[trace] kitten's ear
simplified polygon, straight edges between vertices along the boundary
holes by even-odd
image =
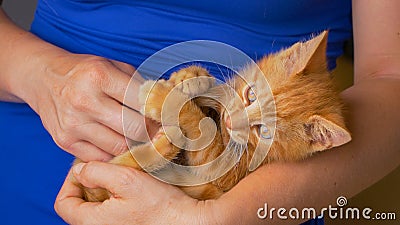
[[[312,39],[306,42],[299,42],[295,44],[291,47],[283,51],[280,55],[285,65],[284,65],[287,71],[287,75],[290,76],[298,74],[302,72],[313,72],[317,73],[326,71],[327,67],[326,60],[326,52],[328,35],[328,31],[325,31],[320,34]]]
[[[341,127],[333,122],[322,117],[318,115],[312,115],[309,119],[305,125],[306,133],[310,138],[312,147],[315,152],[324,150],[342,145],[350,141],[351,137],[350,133],[345,129]]]

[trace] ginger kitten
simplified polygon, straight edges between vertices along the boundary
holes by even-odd
[[[198,166],[214,160],[223,152],[225,148],[242,156],[235,159],[235,166],[222,176],[206,184],[180,187],[188,195],[201,200],[217,198],[230,189],[253,170],[250,159],[264,164],[275,161],[291,161],[300,160],[310,156],[314,153],[344,144],[350,141],[351,137],[345,126],[343,115],[343,105],[329,75],[326,65],[326,49],[328,33],[326,31],[306,42],[299,42],[287,49],[264,57],[254,65],[249,65],[238,73],[242,76],[236,76],[228,81],[234,89],[239,98],[228,98],[224,88],[214,86],[210,79],[204,79],[200,83],[189,78],[200,77],[211,77],[206,70],[198,66],[192,66],[173,73],[169,80],[149,81],[142,85],[139,98],[143,108],[143,114],[151,119],[161,123],[161,112],[165,99],[174,87],[183,83],[177,95],[185,96],[206,93],[215,96],[216,100],[224,101],[228,104],[223,106],[217,101],[199,97],[186,103],[179,113],[179,126],[167,126],[168,134],[177,134],[179,128],[187,138],[193,140],[201,136],[199,122],[210,115],[210,108],[216,109],[218,126],[215,137],[209,145],[200,151],[184,151],[170,143],[162,128],[151,142],[134,147],[130,151],[140,158],[141,167],[129,151],[113,159],[109,162],[142,170],[143,166],[147,172],[162,170],[166,166],[166,161],[157,156],[157,152],[170,161],[178,162],[187,166]],[[111,197],[110,193],[103,189],[90,189],[83,187],[87,201],[103,201]],[[194,175],[205,178],[220,168],[210,167],[200,173]],[[269,151],[266,156],[255,152],[257,148],[268,148],[270,143]],[[184,146],[185,139],[177,135],[174,140],[179,139]],[[170,174],[170,176],[181,176],[181,174]],[[244,118],[244,110],[249,118]],[[265,85],[268,80],[269,88]],[[184,180],[185,176],[178,178]]]

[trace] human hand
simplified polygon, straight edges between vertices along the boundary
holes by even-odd
[[[14,25],[0,9],[0,29],[2,33],[7,34],[0,37],[0,100],[15,102],[25,102],[39,115],[45,127],[58,145],[63,149],[84,161],[95,160],[108,160],[114,155],[118,155],[128,149],[124,136],[124,129],[128,138],[137,141],[146,141],[147,137],[143,117],[137,112],[139,108],[137,96],[138,88],[143,81],[139,75],[135,76],[127,89],[130,80],[134,71],[133,67],[123,63],[91,55],[73,54],[44,41]],[[148,122],[150,136],[158,129]],[[124,127],[122,119],[122,110],[124,110]],[[129,97],[124,100],[125,92]]]
[[[185,194],[177,187],[163,183],[155,179],[146,173],[129,168],[100,162],[90,162],[75,165],[70,172],[64,183],[57,197],[55,204],[55,208],[58,214],[69,224],[107,224],[111,225],[130,224],[202,224],[217,223],[217,218],[220,220],[223,216],[216,214],[221,208],[216,207],[216,200],[200,201],[191,198]],[[103,202],[84,202],[82,194],[82,190],[76,185],[76,181],[80,182],[85,186],[92,188],[107,188],[113,195],[111,198]],[[72,175],[77,180],[74,182]]]
[[[147,141],[147,134],[143,117],[137,112],[140,108],[137,98],[137,92],[144,79],[139,76],[135,76],[129,84],[131,77],[135,71],[133,67],[124,63],[89,55],[81,55],[66,53],[50,60],[42,74],[32,74],[29,78],[30,96],[27,101],[34,110],[39,114],[44,125],[57,144],[63,149],[84,161],[97,160],[109,160],[113,156],[118,155],[128,149],[124,136],[124,129],[128,138],[137,141]],[[124,126],[122,119],[122,110],[124,110]],[[124,100],[125,93],[130,96]]]

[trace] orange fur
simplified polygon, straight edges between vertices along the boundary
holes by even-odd
[[[276,114],[276,128],[273,142],[263,164],[275,161],[291,161],[303,159],[318,151],[325,150],[345,143],[351,140],[350,134],[346,130],[342,113],[343,105],[326,68],[326,57],[327,31],[307,42],[297,43],[289,48],[262,58],[257,64],[246,68],[240,73],[255,88],[259,98],[269,98],[275,100]],[[212,143],[199,152],[182,151],[168,142],[162,131],[154,141],[154,146],[148,143],[134,148],[130,151],[142,151],[145,156],[151,148],[155,148],[166,160],[174,160],[185,165],[195,166],[204,164],[217,158],[224,150],[229,139],[235,140],[235,135],[231,136],[226,125],[226,110],[215,101],[200,97],[185,104],[181,110],[179,120],[180,128],[189,139],[195,139],[201,135],[199,128],[199,122],[208,115],[204,107],[211,106],[218,111],[219,129]],[[235,145],[245,147],[239,150],[234,147],[229,151],[241,151],[243,154],[234,168],[221,177],[209,183],[197,186],[179,187],[188,195],[198,199],[206,199],[217,198],[225,192],[229,190],[249,173],[249,161],[253,156],[256,147],[260,139],[258,132],[260,126],[257,122],[263,120],[260,110],[255,108],[250,110],[251,104],[246,101],[247,97],[245,91],[249,84],[239,77],[235,77],[230,81],[249,113],[249,119],[253,124],[250,128],[250,136],[247,143]],[[146,103],[142,113],[147,117],[160,122],[162,105],[169,92],[178,84],[189,81],[182,86],[181,91],[186,94],[191,91],[200,92],[218,92],[218,87],[214,87],[207,81],[200,83],[190,83],[190,77],[210,77],[205,69],[197,66],[192,66],[174,73],[168,81],[162,80],[155,82],[149,82],[142,86],[142,96],[138,96],[142,104]],[[128,152],[113,159],[111,163],[127,166],[139,169],[143,166],[148,169],[155,170],[162,168],[165,163],[156,159],[151,154],[146,157],[146,165],[139,166],[129,152]],[[102,201],[110,197],[109,193],[104,190],[84,188],[88,201]],[[230,121],[242,121],[240,109],[233,107]],[[269,96],[259,79],[267,79],[273,96]],[[270,101],[265,101],[261,104],[261,109],[268,111]],[[236,135],[241,136],[240,122],[237,128]],[[200,177],[216,171],[205,171]],[[155,84],[154,89],[150,90],[151,84]],[[147,102],[144,96],[148,94]]]

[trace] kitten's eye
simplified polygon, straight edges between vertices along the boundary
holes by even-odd
[[[256,95],[253,89],[253,86],[248,86],[246,93],[247,92],[246,96],[247,94],[247,100],[250,102],[248,103],[253,103],[256,99]]]
[[[270,131],[268,127],[264,125],[261,125],[260,128],[260,132],[259,130],[260,137],[264,138],[265,139],[271,139],[272,137]]]

